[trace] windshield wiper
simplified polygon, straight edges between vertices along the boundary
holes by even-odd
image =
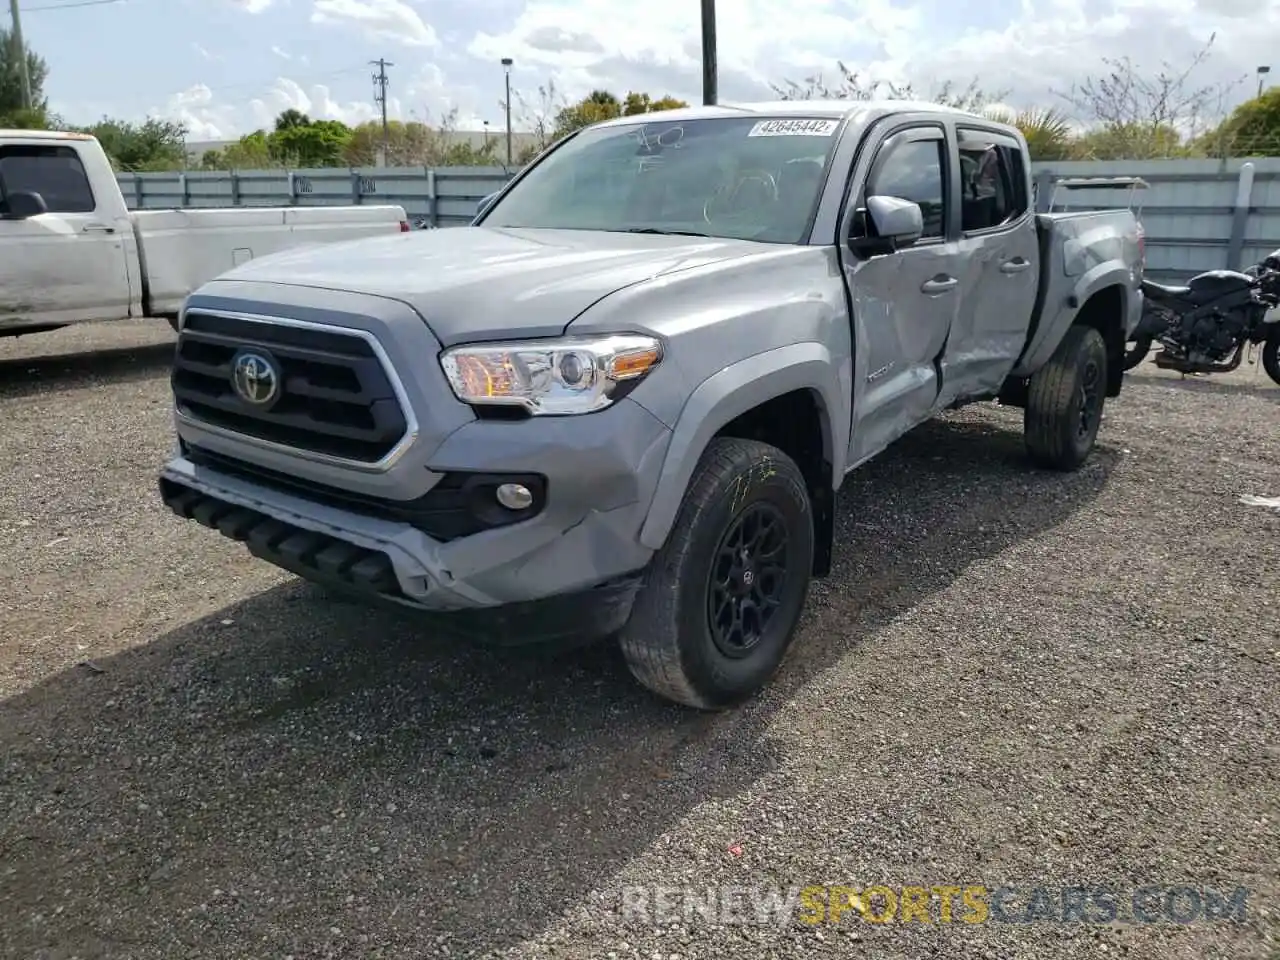
[[[620,232],[636,234],[665,235],[700,237],[709,237],[709,234],[694,231],[672,230],[668,230],[649,227],[634,227],[625,229]]]

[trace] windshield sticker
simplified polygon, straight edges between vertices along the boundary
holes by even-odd
[[[839,121],[835,119],[776,119],[759,122],[752,127],[748,134],[749,137],[781,136],[812,136],[831,137],[839,126]]]

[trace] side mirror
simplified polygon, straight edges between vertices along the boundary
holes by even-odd
[[[5,215],[5,219],[16,220],[23,220],[46,213],[48,209],[46,202],[38,192],[16,191],[7,195],[7,203],[8,211]]]
[[[858,211],[859,216],[855,222],[863,228],[848,240],[852,251],[865,256],[888,253],[907,247],[919,240],[923,233],[923,215],[919,204],[897,197],[876,195],[867,198],[865,209]]]
[[[476,217],[483,215],[492,205],[501,191],[496,191],[481,199],[478,205],[476,213]]]

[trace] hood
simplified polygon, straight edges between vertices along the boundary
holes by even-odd
[[[570,322],[598,300],[622,288],[679,270],[778,249],[773,245],[742,240],[584,231],[490,228],[481,226],[427,230],[293,249],[242,264],[217,279],[314,287],[373,295],[403,301],[422,315],[442,345],[507,337],[558,336]]]

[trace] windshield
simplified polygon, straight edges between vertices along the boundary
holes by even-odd
[[[485,226],[692,234],[787,244],[801,242],[818,200],[840,121],[829,118],[762,118],[757,116],[654,122],[585,130],[538,164],[482,219]]]

